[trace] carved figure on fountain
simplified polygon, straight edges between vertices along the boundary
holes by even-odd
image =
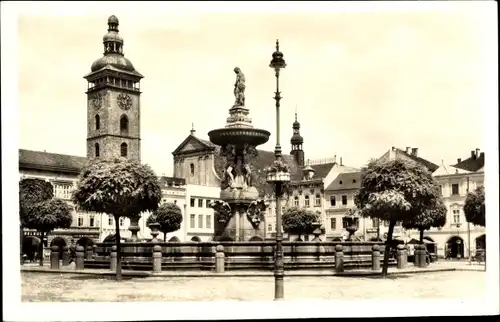
[[[246,81],[245,76],[239,67],[234,67],[234,71],[236,75],[236,80],[234,86],[235,103],[233,104],[236,106],[244,106],[245,104],[245,96],[244,92],[246,87],[245,82]]]
[[[264,216],[266,208],[268,207],[268,204],[263,200],[256,200],[252,202],[251,202],[247,210],[247,217],[254,229],[258,229],[261,222],[263,222],[265,218]]]

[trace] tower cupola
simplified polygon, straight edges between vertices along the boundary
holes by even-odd
[[[295,113],[295,120],[292,126],[293,130],[293,134],[290,141],[292,149],[290,154],[294,156],[296,161],[299,166],[304,166],[304,153],[303,148],[302,146],[304,141],[303,138],[300,134],[300,124],[298,121],[297,117],[297,113]]]

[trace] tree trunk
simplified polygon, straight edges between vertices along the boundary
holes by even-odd
[[[166,234],[167,236],[166,232],[163,232],[164,236],[163,240],[164,238],[164,242],[166,242]]]
[[[388,269],[388,262],[391,249],[393,232],[396,221],[392,220],[390,220],[388,234],[385,247],[384,258],[382,273],[382,277],[385,278],[387,277]]]
[[[424,229],[420,229],[420,241],[419,239],[420,243],[421,244],[425,243],[423,241],[424,233]]]
[[[44,247],[43,243],[44,237],[44,233],[45,232],[41,231],[41,240],[39,250],[39,266],[42,267],[43,265],[43,253]]]
[[[122,274],[121,269],[122,271],[121,262],[121,242],[119,220],[120,216],[114,215],[115,222],[115,226],[116,234],[115,234],[117,250],[117,255],[116,276],[116,280],[119,281],[122,279]]]

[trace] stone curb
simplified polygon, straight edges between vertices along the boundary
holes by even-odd
[[[210,277],[270,277],[274,276],[273,272],[226,272],[222,273],[206,272],[161,272],[157,273],[137,271],[122,271],[122,276],[135,277]],[[344,277],[380,276],[381,271],[346,271],[341,273],[333,272],[304,272],[300,273],[296,272],[285,273],[285,277],[331,277],[335,276]],[[47,268],[35,268],[21,267],[22,272],[44,273],[63,274],[96,275],[94,276],[113,276],[116,274],[112,271],[94,271],[89,269],[85,270],[64,269],[54,270]],[[485,272],[481,270],[454,268],[440,268],[424,269],[400,271],[389,271],[387,275],[396,275],[429,273],[436,272],[459,271],[470,271]]]

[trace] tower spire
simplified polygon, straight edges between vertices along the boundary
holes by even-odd
[[[298,122],[297,111],[297,106],[296,104],[295,116],[295,120],[292,127],[293,129],[293,134],[291,140],[290,140],[292,148],[291,153],[295,158],[295,159],[298,164],[298,165],[303,166],[304,164],[304,152],[302,148],[303,140],[303,138],[300,134],[300,123]]]

